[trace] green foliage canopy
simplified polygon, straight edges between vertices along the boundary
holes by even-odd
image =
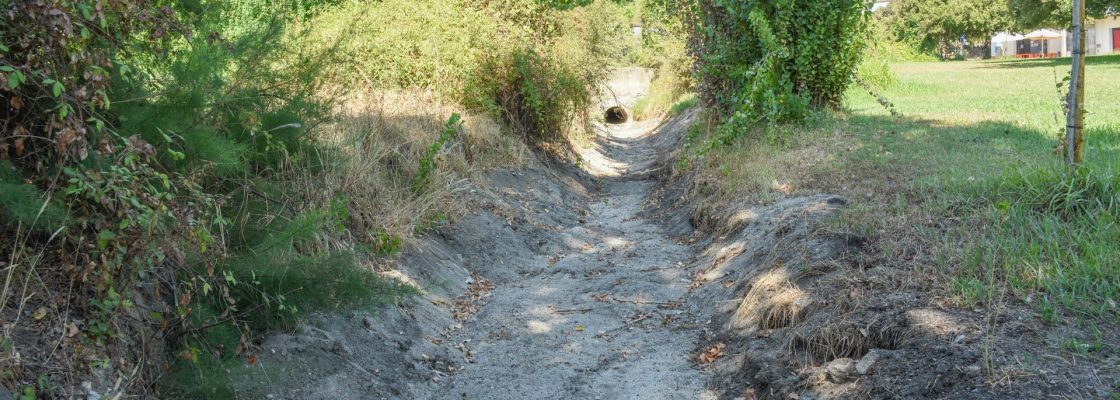
[[[1009,9],[1014,19],[1015,27],[1020,30],[1028,30],[1046,27],[1053,28],[1063,28],[1070,27],[1072,23],[1072,0],[1007,0]],[[1091,17],[1102,17],[1108,15],[1117,15],[1120,11],[1120,1],[1114,0],[1085,0],[1087,14]]]
[[[882,11],[880,17],[897,40],[908,44],[923,52],[945,54],[963,36],[973,43],[986,43],[993,33],[1008,30],[1013,24],[1007,2],[984,0],[897,0]]]

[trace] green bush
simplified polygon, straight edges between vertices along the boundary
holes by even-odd
[[[583,80],[578,74],[555,60],[551,60],[533,50],[514,53],[511,60],[487,64],[485,73],[478,74],[477,84],[485,90],[493,103],[485,106],[499,112],[511,129],[536,141],[551,141],[562,137],[569,129],[568,125],[578,114],[590,107],[592,98],[588,82]]]
[[[608,41],[624,28],[613,17],[619,12],[618,6],[600,1],[578,8],[565,6],[555,9],[535,0],[467,0],[439,1],[388,0],[374,4],[353,3],[323,13],[309,23],[313,27],[314,46],[336,49],[343,61],[330,71],[343,83],[378,89],[418,88],[432,90],[475,111],[487,111],[503,119],[513,131],[534,139],[553,138],[567,134],[572,129],[571,120],[586,107],[610,63]]]
[[[694,102],[692,71],[693,63],[686,50],[686,44],[689,32],[682,21],[683,15],[681,6],[672,2],[656,1],[638,1],[635,5],[643,27],[640,44],[630,55],[634,63],[655,70],[655,75],[647,95],[637,101],[633,107],[636,119],[644,119],[666,113],[673,114],[683,110],[684,106]]]
[[[865,2],[857,0],[808,1],[804,0],[753,1],[737,2],[699,1],[698,20],[694,27],[694,40],[698,45],[691,47],[702,66],[699,76],[699,88],[703,101],[727,121],[722,136],[731,137],[740,134],[757,121],[785,122],[803,120],[810,107],[837,107],[859,63],[864,44],[865,30],[869,14]]]
[[[21,240],[1,243],[6,255],[51,254],[50,264],[19,271],[30,275],[50,270],[42,298],[62,299],[72,318],[88,321],[78,351],[60,352],[110,360],[105,366],[134,365],[141,355],[119,346],[120,331],[163,338],[180,360],[172,374],[183,389],[206,368],[251,356],[252,339],[269,330],[293,327],[309,311],[386,304],[416,292],[360,266],[361,257],[390,256],[403,246],[399,232],[376,231],[376,220],[358,235],[371,237],[356,244],[345,232],[355,213],[328,188],[317,186],[337,151],[311,133],[333,118],[342,89],[428,89],[472,109],[500,116],[520,133],[535,140],[552,140],[576,131],[615,51],[608,40],[625,26],[615,20],[621,6],[605,2],[541,2],[534,0],[395,0],[355,2],[332,0],[195,0],[178,2],[105,0],[93,7],[90,2],[6,2],[0,41],[0,103],[6,128],[0,135],[0,237]],[[373,188],[410,192],[419,198],[433,185],[438,154],[456,133],[454,119],[426,152],[397,160],[417,164],[417,174],[401,175],[401,187]],[[135,307],[153,286],[168,290],[156,300],[144,299],[146,308]],[[27,371],[52,369],[29,360]],[[163,365],[150,365],[142,371],[164,371]]]
[[[0,218],[0,229],[11,231],[19,230],[36,232],[42,234],[49,234],[64,227],[68,217],[66,210],[62,207],[56,199],[49,199],[44,192],[34,185],[25,183],[26,178],[7,160],[0,160]]]
[[[452,98],[461,98],[467,78],[484,57],[501,57],[510,52],[499,47],[530,39],[530,32],[522,27],[501,24],[481,9],[469,6],[465,0],[437,1],[386,0],[375,4],[355,2],[323,13],[309,22],[314,36],[312,44],[322,49],[333,48],[340,54],[340,64],[331,71],[339,83],[349,85],[371,85],[375,88],[420,88],[431,89]]]
[[[901,62],[926,62],[939,60],[934,55],[920,52],[915,46],[896,37],[889,27],[890,20],[881,13],[877,13],[870,21],[867,32],[868,36],[864,59],[865,63],[871,59],[884,63]]]
[[[120,329],[160,329],[172,348],[210,349],[193,355],[223,360],[249,354],[239,339],[293,324],[308,311],[380,303],[414,292],[356,265],[360,252],[336,250],[320,241],[336,232],[345,214],[311,200],[300,184],[321,171],[320,146],[308,132],[331,117],[333,95],[323,86],[325,70],[336,62],[330,47],[310,48],[298,41],[301,14],[311,18],[326,2],[181,1],[168,8],[154,2],[102,2],[96,11],[84,2],[69,2],[54,12],[32,8],[43,6],[33,2],[17,3],[21,11],[4,14],[5,28],[0,34],[0,78],[9,83],[0,92],[6,111],[4,125],[18,127],[0,134],[0,236],[14,239],[16,230],[36,232],[2,244],[14,256],[42,252],[58,255],[48,276],[70,277],[70,285],[44,297],[64,299],[76,318],[88,321],[84,332],[97,356],[123,366],[138,361],[130,350],[113,346]],[[164,279],[174,303],[154,305],[143,313],[130,306],[158,276]],[[64,19],[74,30],[50,28]],[[64,228],[66,233],[55,238],[46,235]],[[46,281],[48,288],[65,282]],[[296,15],[280,20],[272,15]],[[161,372],[163,365],[145,368]]]

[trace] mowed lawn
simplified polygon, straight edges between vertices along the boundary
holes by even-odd
[[[898,81],[881,93],[893,103],[902,120],[921,121],[926,124],[903,125],[913,139],[963,141],[961,154],[949,154],[944,162],[956,159],[978,161],[953,166],[980,173],[993,167],[1049,164],[1057,158],[1048,156],[1064,133],[1065,121],[1058,85],[1067,86],[1063,81],[1070,69],[1069,58],[1053,60],[1013,60],[958,62],[903,63],[891,66]],[[1112,171],[1120,148],[1120,55],[1088,57],[1086,73],[1086,159],[1091,168]],[[870,96],[858,90],[852,90],[846,102],[855,123],[878,120],[890,113]],[[975,160],[972,150],[984,153],[981,160]],[[990,146],[967,146],[982,141]]]
[[[1003,60],[959,62],[903,63],[893,65],[892,70],[899,81],[883,93],[895,103],[899,111],[906,115],[960,122],[1001,121],[1019,124],[1027,128],[1049,131],[1061,128],[1055,125],[1054,117],[1061,113],[1057,84],[1061,82],[1063,91],[1068,85],[1061,81],[1070,73],[1070,58],[1050,60]],[[1120,126],[1120,54],[1087,58],[1086,79],[1087,123],[1091,129],[1102,130],[1110,127],[1114,134]],[[850,104],[853,111],[876,113],[882,109],[878,104],[853,96]]]
[[[933,224],[950,228],[926,229],[914,227],[926,243],[933,243],[931,252],[946,279],[948,292],[964,304],[1001,303],[1010,299],[1037,309],[1039,317],[1048,323],[1120,321],[1120,185],[1117,164],[1120,159],[1120,55],[1087,59],[1085,169],[1070,175],[1055,152],[1065,125],[1059,86],[1070,69],[1070,60],[1001,60],[958,62],[904,63],[892,66],[897,82],[880,93],[895,106],[896,117],[865,92],[853,89],[848,96],[841,129],[853,140],[836,166],[855,175],[854,189],[874,192],[862,218],[897,219],[918,225],[915,213],[949,222]]]

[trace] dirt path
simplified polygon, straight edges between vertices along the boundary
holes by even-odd
[[[692,399],[715,398],[714,393],[706,392],[702,373],[692,365],[691,356],[702,321],[696,321],[684,301],[690,280],[684,266],[694,255],[691,249],[671,239],[664,228],[639,215],[656,184],[647,172],[654,166],[663,140],[657,136],[657,121],[603,126],[593,149],[584,153],[585,169],[600,178],[600,190],[593,194],[583,222],[561,227],[553,233],[566,248],[536,260],[545,265],[529,266],[521,278],[494,288],[487,303],[452,341],[466,343],[475,358],[460,371],[434,383],[422,397],[450,399],[545,398],[570,399],[659,399]]]
[[[692,356],[712,311],[686,302],[696,248],[676,242],[667,230],[674,225],[646,219],[650,196],[658,184],[654,178],[693,121],[694,113],[666,121],[646,121],[599,127],[593,145],[581,153],[581,168],[545,160],[518,171],[495,171],[461,199],[472,211],[454,224],[410,246],[396,263],[395,276],[422,287],[425,294],[389,308],[314,316],[296,331],[266,338],[258,365],[230,371],[238,389],[249,398],[296,399],[715,399],[716,393],[707,389],[709,376],[693,365]],[[636,69],[621,71],[604,92],[604,107],[621,104],[628,108],[648,90],[649,72]]]
[[[704,380],[689,361],[696,338],[696,323],[682,303],[690,281],[682,265],[693,256],[690,249],[670,239],[663,228],[638,216],[655,183],[648,179],[630,179],[628,166],[641,166],[647,158],[649,124],[633,124],[610,128],[604,146],[612,163],[601,172],[615,172],[620,177],[604,180],[602,190],[590,206],[585,224],[566,227],[557,233],[569,248],[546,261],[552,265],[540,267],[519,282],[494,289],[487,304],[461,333],[473,346],[474,362],[432,389],[431,398],[704,398]]]

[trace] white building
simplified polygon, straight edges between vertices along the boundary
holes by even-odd
[[[991,52],[992,57],[1009,56],[1017,56],[1021,58],[1029,58],[1033,56],[1038,58],[1067,56],[1071,53],[1069,48],[1071,36],[1067,31],[1061,31],[1042,29],[1024,34],[1000,33],[992,37]]]
[[[993,57],[1006,56],[1013,56],[1021,58],[1060,57],[1066,57],[1071,56],[1072,48],[1072,34],[1064,30],[1043,29],[1023,34],[1018,34],[1006,32],[1000,33],[992,37],[991,53]],[[1088,55],[1096,55],[1116,53],[1120,53],[1120,17],[1113,16],[1100,19],[1086,21],[1086,49]]]

